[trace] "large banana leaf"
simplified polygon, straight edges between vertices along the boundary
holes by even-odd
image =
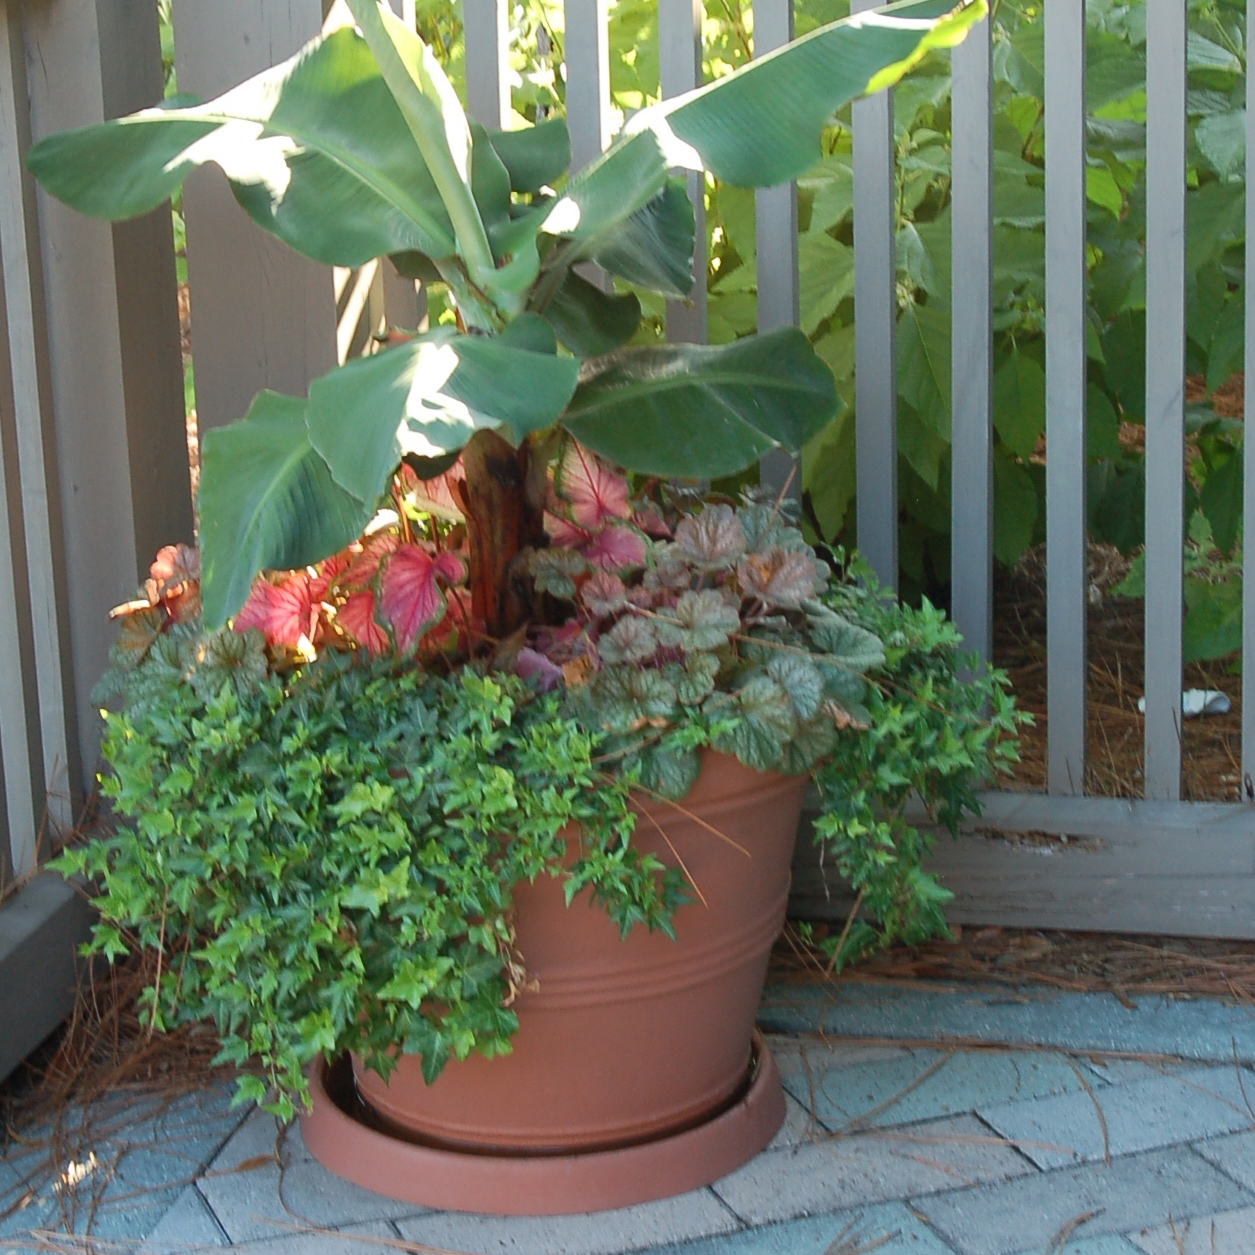
[[[532,314],[512,324],[513,337],[463,336],[446,327],[370,357],[356,359],[311,384],[308,420],[310,438],[337,483],[363,501],[376,502],[404,453],[430,458],[461,450],[477,428],[495,428],[515,444],[532,431],[552,424],[561,415],[577,384],[577,361],[517,344],[530,325],[540,324],[553,347],[553,334]]]
[[[892,85],[932,49],[953,46],[986,11],[986,0],[910,0],[839,20],[746,65],[728,77],[641,110],[631,118],[614,144],[574,179],[549,214],[546,230],[579,241],[605,237],[619,222],[644,207],[662,188],[669,168],[703,169],[730,183],[751,187],[769,186],[797,178],[820,158],[819,136],[837,109],[860,94]]]
[[[795,453],[831,419],[838,402],[832,375],[800,331],[791,328],[718,346],[676,345],[625,350],[585,364],[584,376],[563,419],[563,425],[583,444],[611,460],[639,472],[675,477],[716,477],[741,470],[777,445]]]
[[[82,212],[115,220],[145,213],[169,198],[193,169],[213,161],[223,168],[240,203],[259,224],[304,254],[327,264],[357,266],[385,253],[415,250],[440,260],[457,252],[452,224],[429,172],[364,40],[351,29],[342,28],[310,42],[296,56],[205,104],[144,110],[129,117],[55,134],[35,145],[26,156],[28,166],[48,191]]]
[[[298,569],[328,556],[356,539],[375,512],[375,502],[365,503],[336,485],[325,463],[308,441],[304,401],[265,390],[257,396],[244,419],[205,434],[199,494],[203,608],[206,625],[217,628],[245,602],[253,576],[261,569]]]

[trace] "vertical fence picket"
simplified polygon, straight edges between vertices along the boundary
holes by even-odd
[[[492,128],[505,128],[511,109],[508,68],[509,37],[507,0],[463,0],[465,57],[466,97],[469,114],[483,125]]]
[[[886,91],[855,101],[852,107],[854,202],[855,290],[855,372],[857,539],[859,550],[887,590],[896,590],[898,582],[897,423],[896,334],[895,159],[892,92]],[[856,12],[875,7],[879,0],[855,0],[851,7]]]
[[[795,182],[758,190],[755,197],[757,288],[757,325],[760,332],[798,325],[799,309],[797,190]],[[793,0],[753,0],[754,56],[763,55],[789,42],[793,36]],[[779,492],[787,487],[790,495],[800,499],[799,467],[793,457],[781,450],[772,450],[762,459],[759,482]]]
[[[1244,464],[1242,660],[1241,799],[1255,803],[1255,450],[1248,436],[1243,445]],[[1245,261],[1245,354],[1244,415],[1255,416],[1255,197],[1249,187],[1255,177],[1255,128],[1249,120],[1255,118],[1255,74],[1250,72],[1251,58],[1255,53],[1255,24],[1248,9],[1247,34],[1248,72],[1246,78],[1246,156],[1245,165],[1247,184],[1245,237],[1248,242]]]
[[[702,81],[702,0],[658,0],[659,65],[661,94],[666,99],[696,88]],[[690,172],[688,186],[695,213],[694,283],[687,301],[667,302],[666,317],[666,337],[673,342],[705,343],[707,338],[705,218],[704,199],[704,175]]]
[[[566,77],[566,118],[570,137],[573,169],[578,170],[598,156],[609,143],[611,136],[609,80],[608,0],[566,0],[564,57]]]
[[[1048,791],[1058,794],[1083,794],[1085,764],[1087,571],[1085,489],[1086,461],[1086,262],[1085,0],[1054,0],[1045,10],[1046,278],[1046,458]]]
[[[952,616],[968,647],[987,659],[991,656],[993,483],[992,478],[992,148],[990,19],[986,16],[953,52],[951,191],[953,309],[962,313],[952,324]]]
[[[68,773],[76,775],[71,759],[64,663],[65,626],[56,538],[60,535],[55,474],[50,462],[51,389],[43,330],[43,286],[35,198],[20,161],[28,142],[25,52],[20,7],[11,3],[0,6],[0,276],[3,280],[17,466],[5,478],[5,488],[15,487],[24,528],[26,577],[34,654],[34,683],[37,697],[40,777],[34,781],[37,801],[45,787],[56,786],[57,794],[49,799],[49,816],[57,823],[67,823],[72,813],[69,796],[62,794]],[[11,831],[14,865],[27,871],[34,860],[35,825]],[[23,772],[16,761],[9,805],[22,806]]]
[[[336,315],[331,270],[294,253],[243,215],[228,185],[215,170],[198,170],[188,177],[183,195],[189,282],[193,306],[192,348],[196,366],[196,409],[201,432],[240,419],[259,390],[267,388],[302,396],[310,380],[336,365]],[[176,70],[180,89],[208,100],[296,52],[322,26],[321,0],[289,0],[280,6],[265,0],[173,0]]]
[[[1184,478],[1185,270],[1186,63],[1186,0],[1157,0],[1147,6],[1146,446],[1145,749],[1144,779],[1147,797],[1173,799],[1180,797],[1181,761],[1180,733],[1182,662]]]
[[[33,674],[29,652],[30,636],[21,557],[25,544],[19,509],[0,509],[0,784],[0,816],[0,884],[30,872],[35,862],[36,800],[42,790],[32,762],[31,747],[39,741],[34,711]],[[5,502],[20,498],[4,286],[0,264],[0,493]],[[10,94],[7,83],[0,82],[0,116],[5,115]],[[9,67],[0,60],[0,79],[6,79]],[[0,0],[0,27],[7,20]]]

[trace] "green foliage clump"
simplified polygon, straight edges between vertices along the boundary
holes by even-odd
[[[917,610],[885,596],[864,564],[854,561],[846,570],[847,578],[832,585],[825,599],[833,608],[881,639],[886,659],[868,687],[866,727],[856,736],[841,736],[812,772],[821,802],[814,835],[834,857],[836,869],[856,892],[856,905],[844,933],[824,943],[838,967],[870,949],[894,941],[917,942],[948,931],[942,910],[953,895],[921,866],[932,837],[906,816],[912,798],[923,804],[931,820],[954,834],[963,816],[980,813],[979,791],[1018,760],[1016,730],[1032,717],[1015,709],[1006,676],[962,652],[962,637],[944,614],[926,601]]]
[[[467,671],[446,680],[398,663],[329,652],[308,666],[210,692],[195,664],[172,682],[164,652],[155,651],[130,672],[139,701],[105,719],[104,752],[111,769],[101,785],[121,822],[114,833],[63,854],[56,868],[102,880],[93,950],[111,958],[136,946],[157,951],[163,966],[144,1003],[157,1029],[212,1018],[222,1039],[221,1061],[259,1061],[263,1077],[244,1076],[239,1096],[260,1099],[273,1086],[271,1109],[288,1118],[308,1094],[302,1070],[319,1055],[352,1050],[386,1077],[398,1050],[420,1054],[429,1080],[452,1058],[505,1052],[518,1020],[508,1006],[522,975],[512,951],[511,891],[544,874],[562,879],[569,897],[587,887],[625,934],[635,922],[666,931],[681,894],[678,878],[632,845],[627,782],[607,777],[594,763],[597,739],[561,713],[555,696],[538,696],[518,678]],[[581,829],[577,858],[565,867],[568,824]],[[207,655],[230,632],[203,637]]]

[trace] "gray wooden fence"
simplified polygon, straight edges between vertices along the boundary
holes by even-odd
[[[162,91],[153,0],[0,0],[0,470],[5,508],[0,514],[0,876],[8,882],[34,871],[45,825],[69,823],[91,780],[97,730],[88,695],[108,651],[107,608],[128,595],[158,544],[191,536],[169,215],[112,227],[80,218],[40,194],[21,167],[21,153],[39,136],[153,103]],[[935,864],[957,892],[955,919],[1255,936],[1255,807],[1181,802],[1180,686],[1182,653],[1185,0],[1149,4],[1147,489],[1146,798],[1132,803],[1085,797],[1085,128],[1083,0],[1054,0],[1046,7],[1047,449],[1049,792],[990,795],[988,825],[1067,838],[1031,845],[973,835],[939,846]],[[239,213],[222,179],[212,170],[191,179],[184,196],[199,419],[202,429],[237,419],[261,386],[301,392],[311,377],[361,347],[363,327],[418,321],[421,293],[376,270],[335,274],[284,251]],[[989,27],[982,25],[953,56],[953,306],[964,311],[953,332],[953,614],[970,642],[987,655],[991,637],[991,84]],[[885,93],[854,107],[858,535],[866,558],[890,586],[898,570],[892,103]],[[287,56],[320,27],[326,0],[173,0],[179,88],[207,96]],[[566,0],[565,62],[575,161],[589,161],[610,139],[606,0]],[[758,324],[766,330],[798,319],[796,192],[786,186],[757,195]],[[464,0],[468,103],[482,122],[501,123],[508,113],[506,0]],[[659,0],[661,90],[670,96],[701,80],[700,0]],[[1255,776],[1255,578],[1245,581],[1243,772]],[[697,258],[694,300],[667,308],[672,339],[705,338],[704,258]],[[791,37],[791,0],[753,0],[759,54]],[[816,913],[832,909],[816,867],[798,865],[797,904]],[[1255,459],[1246,459],[1246,535],[1255,534]],[[780,483],[789,468],[777,457],[765,473]]]

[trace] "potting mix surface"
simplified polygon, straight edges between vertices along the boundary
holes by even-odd
[[[209,1068],[213,1039],[194,1031],[155,1040],[138,1027],[125,975],[87,999],[62,1040],[37,1061],[41,1072],[9,1084],[0,1096],[10,1132],[0,1163],[0,1252],[167,1253],[238,1250],[253,1255],[367,1255],[372,1252],[550,1255],[871,1255],[1014,1255],[1043,1252],[1077,1255],[1248,1255],[1255,1242],[1255,944],[981,930],[927,947],[894,950],[832,982],[808,952],[782,943],[759,1018],[785,1079],[787,1123],[765,1153],[706,1189],[618,1211],[549,1218],[506,1218],[425,1210],[348,1185],[313,1162],[295,1128],[283,1131],[261,1111],[230,1109],[231,1079]]]

